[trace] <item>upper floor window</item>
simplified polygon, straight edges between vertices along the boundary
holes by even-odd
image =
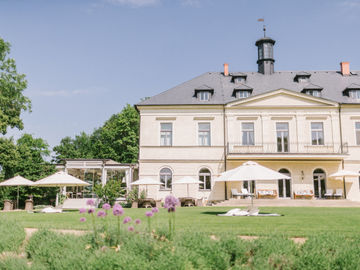
[[[242,123],[242,145],[254,145],[254,123]]]
[[[198,135],[199,145],[202,146],[209,146],[211,145],[210,130],[210,123],[198,123]]]
[[[234,77],[233,81],[234,79],[234,83],[245,83],[246,79],[246,77]]]
[[[360,89],[356,89],[352,90],[349,90],[349,97],[355,99],[360,99]]]
[[[305,94],[311,95],[316,97],[320,97],[321,95],[321,91],[319,90],[307,90],[306,89]]]
[[[171,146],[172,144],[172,123],[161,123],[160,138],[160,145],[163,146]]]
[[[205,168],[203,169],[201,169],[199,173],[199,180],[201,183],[199,185],[199,189],[202,190],[210,190],[211,188],[211,174],[209,170]]]
[[[200,101],[209,101],[211,96],[211,92],[209,91],[199,91],[198,93],[198,97]]]
[[[304,76],[299,76],[297,79],[298,82],[301,83],[305,82],[309,82],[309,78]]]
[[[251,91],[247,90],[236,90],[235,93],[235,97],[238,98],[246,98],[250,96],[251,95]]]
[[[356,144],[359,145],[360,145],[360,122],[355,122],[355,126],[356,138]]]
[[[324,145],[324,140],[323,123],[321,122],[315,122],[311,123],[311,133],[312,145]]]
[[[172,185],[172,171],[168,168],[162,168],[160,172],[160,181],[162,184],[160,185],[160,189],[171,189]]]

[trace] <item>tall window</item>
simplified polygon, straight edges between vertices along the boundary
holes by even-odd
[[[312,145],[324,145],[324,136],[323,127],[323,123],[319,122],[314,122],[312,123],[311,124],[311,131]]]
[[[163,146],[171,146],[172,144],[172,123],[161,123],[160,140],[160,145]]]
[[[356,139],[356,144],[359,145],[360,145],[360,122],[355,122]]]
[[[254,145],[254,123],[242,123],[242,145]]]
[[[211,188],[211,174],[209,170],[207,169],[201,169],[199,173],[199,180],[201,183],[199,185],[199,189],[202,190],[210,190]]]
[[[209,146],[211,145],[210,130],[210,123],[199,123],[198,126],[198,133],[199,145],[202,146]]]
[[[160,187],[160,189],[171,189],[172,185],[172,173],[170,169],[168,168],[162,168],[160,172],[160,182],[162,183]]]

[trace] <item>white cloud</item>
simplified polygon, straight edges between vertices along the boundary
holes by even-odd
[[[200,0],[181,0],[182,5],[186,6],[195,7],[200,7]]]
[[[348,0],[340,2],[341,5],[348,8],[360,8],[360,1],[358,0]]]
[[[106,0],[104,1],[111,4],[120,5],[126,5],[134,7],[140,7],[153,6],[157,5],[162,1],[160,0]]]

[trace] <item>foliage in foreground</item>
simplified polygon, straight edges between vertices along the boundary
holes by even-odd
[[[80,237],[69,235],[62,235],[47,231],[40,231],[31,238],[26,250],[29,257],[33,263],[31,268],[36,269],[185,269],[317,269],[359,269],[360,259],[358,255],[360,251],[360,237],[350,239],[339,236],[325,234],[313,237],[304,244],[299,245],[286,238],[279,236],[274,236],[250,241],[239,239],[236,235],[228,234],[218,235],[215,239],[206,234],[190,232],[178,234],[173,241],[169,241],[165,236],[161,237],[155,233],[151,236],[147,234],[123,231],[121,244],[119,248],[111,247],[101,247],[97,248],[89,247],[88,243],[91,239],[91,234]],[[20,261],[15,262],[20,265]]]
[[[25,237],[25,233],[23,227],[15,221],[3,218],[0,218],[0,252],[17,251],[22,242],[24,241]]]

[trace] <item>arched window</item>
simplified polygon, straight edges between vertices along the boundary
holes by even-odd
[[[211,188],[211,174],[209,170],[205,168],[204,168],[200,170],[199,175],[199,180],[201,183],[199,185],[199,189],[202,190],[210,190]]]
[[[160,182],[162,182],[162,186],[161,184],[160,189],[171,189],[172,185],[172,171],[168,168],[162,168],[160,172]]]
[[[291,196],[291,179],[279,179],[278,182],[278,194],[279,198],[290,198]],[[282,168],[284,169],[280,169],[279,172],[287,176],[291,177],[291,176],[290,172],[286,169]]]
[[[315,197],[318,198],[324,198],[324,195],[326,191],[326,176],[325,172],[321,169],[315,169],[313,173],[314,192]]]

